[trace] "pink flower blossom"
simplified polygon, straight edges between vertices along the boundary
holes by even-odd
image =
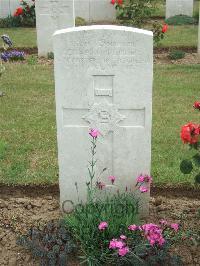
[[[108,223],[106,222],[101,222],[98,227],[99,230],[104,230],[108,227]]]
[[[150,176],[146,175],[145,178],[145,182],[152,183],[153,178]]]
[[[116,179],[116,177],[114,176],[109,176],[108,178],[111,182],[113,185]]]
[[[139,190],[140,190],[141,193],[145,193],[149,191],[148,190],[145,186],[140,186]]]
[[[142,228],[144,232],[145,237],[146,237],[150,244],[150,245],[154,246],[152,245],[159,244],[157,245],[162,246],[165,242],[165,240],[162,235],[162,231],[160,227],[158,225],[150,223],[151,224],[146,224],[142,226]]]
[[[162,218],[159,222],[160,224],[165,226],[166,225],[169,223],[165,220],[163,219]]]
[[[127,247],[123,247],[122,249],[121,247],[118,251],[119,256],[124,256],[129,252],[129,248]]]
[[[136,183],[143,183],[145,180],[145,176],[141,175],[139,176],[138,176],[136,181],[138,182]]]
[[[128,238],[124,235],[120,235],[120,239],[125,240]]]
[[[152,181],[152,177],[147,175],[141,175],[139,176],[138,176],[136,180],[138,184],[139,183],[145,183],[143,182],[151,183]]]
[[[132,231],[134,231],[138,229],[138,226],[134,224],[129,226],[128,225],[128,229]]]
[[[170,225],[172,229],[173,229],[177,232],[179,229],[179,224],[175,223],[173,223]]]
[[[96,129],[90,129],[89,136],[90,134],[93,138],[97,138],[100,134],[100,131]]]
[[[112,239],[109,244],[109,249],[120,249],[124,247],[125,245],[125,243],[123,241],[115,239]]]

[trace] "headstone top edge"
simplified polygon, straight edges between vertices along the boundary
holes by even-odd
[[[53,35],[53,37],[56,37],[58,35],[73,32],[91,31],[94,30],[109,30],[122,31],[127,32],[138,33],[150,36],[154,37],[153,36],[153,32],[151,31],[141,29],[130,27],[123,26],[109,25],[93,25],[91,26],[86,26],[72,27],[65,29],[57,30]]]

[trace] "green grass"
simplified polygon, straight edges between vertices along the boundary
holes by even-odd
[[[162,47],[181,46],[196,46],[197,48],[198,36],[198,27],[197,25],[193,25],[175,26],[169,25],[169,27],[164,39],[161,41],[161,45]]]
[[[0,99],[0,183],[13,184],[51,184],[57,182],[57,175],[58,171],[57,164],[56,137],[55,114],[54,91],[53,70],[52,66],[40,65],[16,64],[7,64],[7,71],[2,77],[0,88],[7,94]],[[193,175],[185,176],[179,172],[179,165],[180,161],[186,154],[187,147],[181,143],[179,135],[181,126],[189,121],[199,122],[199,113],[194,111],[192,107],[193,102],[199,99],[200,69],[200,65],[184,66],[163,66],[159,65],[155,66],[154,85],[153,110],[153,130],[152,153],[152,173],[157,184],[162,183],[193,183]]]
[[[0,151],[0,182],[17,184],[40,183],[54,183],[57,179],[56,139],[55,118],[53,69],[51,67],[42,65],[32,66],[25,64],[11,64],[6,66],[7,71],[2,77],[0,89],[6,92],[6,96],[0,99]]]
[[[192,183],[194,179],[192,175],[184,175],[180,173],[179,168],[180,161],[187,155],[187,145],[182,145],[180,138],[180,130],[181,126],[191,121],[198,123],[199,121],[199,113],[194,111],[192,107],[194,101],[200,98],[199,90],[200,74],[199,76],[200,65],[186,66],[179,66],[155,66],[154,85],[153,112],[153,130],[152,153],[152,173],[157,184],[161,183]]]
[[[193,25],[175,26],[170,25],[165,37],[161,44],[162,47],[181,46],[197,46],[198,34],[198,27],[197,25]],[[11,37],[14,43],[14,46],[19,48],[22,47],[28,47],[32,48],[37,46],[36,35],[36,30],[33,28],[8,28],[4,29],[0,29],[0,34],[6,33],[7,34]],[[149,29],[152,27],[149,25],[145,25],[145,28]]]
[[[14,46],[19,48],[22,47],[31,47],[29,48],[35,47],[37,46],[36,35],[36,29],[34,28],[0,28],[0,35],[4,34],[8,34],[13,41]]]

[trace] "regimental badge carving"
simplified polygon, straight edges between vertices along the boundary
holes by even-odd
[[[104,101],[99,103],[94,103],[94,104],[86,115],[82,117],[82,118],[88,122],[89,122],[91,128],[96,128],[104,135],[105,135],[116,130],[119,122],[124,120],[126,117],[120,114],[116,105],[111,103],[106,102],[108,101]]]

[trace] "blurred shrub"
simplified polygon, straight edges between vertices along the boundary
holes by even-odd
[[[172,60],[176,60],[181,59],[185,57],[185,52],[180,50],[173,50],[175,51],[171,51],[169,54],[169,58]]]
[[[87,24],[84,18],[80,17],[76,17],[75,21],[75,25],[78,26],[83,26],[87,25]]]
[[[48,52],[47,57],[49,59],[54,59],[54,53],[52,52]]]
[[[194,18],[186,15],[177,15],[173,17],[171,17],[165,20],[165,22],[169,25],[190,25],[197,24],[198,21]]]
[[[19,17],[8,16],[8,17],[0,19],[0,28],[7,28],[16,27],[20,27],[21,25],[21,21]]]

